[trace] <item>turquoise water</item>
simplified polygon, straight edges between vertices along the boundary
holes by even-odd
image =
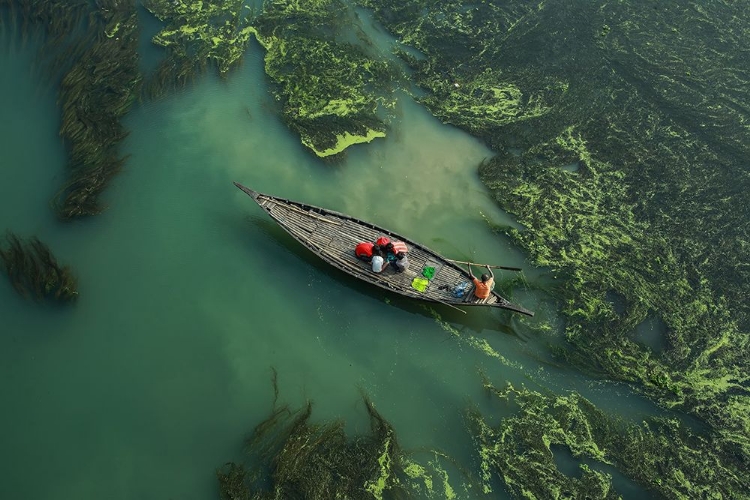
[[[588,379],[574,371],[548,364],[544,343],[555,339],[531,335],[519,325],[519,318],[498,311],[471,310],[465,315],[449,309],[425,306],[364,285],[322,263],[279,229],[232,181],[238,181],[257,190],[342,211],[408,235],[450,257],[526,268],[530,282],[542,274],[524,265],[524,255],[490,230],[484,218],[502,224],[514,223],[491,200],[475,174],[478,163],[492,152],[467,134],[439,122],[406,95],[399,97],[396,120],[387,138],[351,148],[344,162],[330,166],[314,158],[279,120],[263,74],[261,51],[252,44],[243,66],[226,81],[208,75],[177,95],[136,106],[125,122],[131,133],[121,150],[131,158],[105,194],[109,209],[99,216],[69,223],[58,223],[47,203],[65,179],[65,149],[58,136],[59,120],[55,91],[36,64],[32,41],[23,46],[5,36],[0,51],[0,128],[0,228],[44,240],[62,262],[72,266],[79,279],[80,300],[70,307],[28,302],[16,295],[7,280],[0,280],[0,393],[1,397],[0,498],[218,499],[214,469],[241,456],[242,440],[267,413],[272,403],[271,368],[278,370],[281,399],[296,405],[312,398],[317,419],[344,418],[351,433],[368,430],[359,389],[364,390],[395,428],[404,449],[437,448],[447,452],[468,468],[477,465],[461,413],[471,405],[488,408],[479,373],[481,369],[499,385],[509,382],[561,392],[574,389],[613,413],[635,418],[655,410],[623,387]],[[516,296],[516,301],[546,317],[552,308],[529,291]],[[486,340],[494,355],[477,347]]]

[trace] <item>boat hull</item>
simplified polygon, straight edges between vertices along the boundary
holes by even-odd
[[[247,194],[262,208],[289,234],[329,264],[357,278],[390,291],[413,298],[453,306],[479,306],[500,308],[533,317],[533,312],[511,302],[494,291],[487,299],[479,299],[471,292],[460,298],[455,297],[452,292],[454,286],[471,280],[467,270],[445,258],[436,252],[395,232],[335,211],[257,192],[235,182],[235,186]],[[372,272],[370,265],[356,258],[353,250],[359,242],[374,241],[381,236],[402,241],[409,247],[409,269],[399,274],[389,268],[380,274]]]

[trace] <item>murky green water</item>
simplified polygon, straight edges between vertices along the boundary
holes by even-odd
[[[41,238],[79,277],[81,298],[72,308],[27,302],[15,294],[7,280],[0,281],[0,471],[0,498],[217,499],[216,468],[240,456],[243,437],[266,415],[272,402],[271,366],[278,371],[282,399],[297,405],[312,398],[317,418],[345,418],[352,433],[367,427],[359,391],[364,389],[394,426],[405,449],[440,448],[468,467],[477,465],[461,414],[469,405],[487,405],[478,370],[482,370],[500,385],[505,381],[562,392],[574,388],[605,409],[634,418],[653,409],[624,389],[588,380],[575,372],[545,364],[544,338],[530,336],[518,327],[518,318],[497,311],[471,310],[465,316],[449,309],[427,307],[363,285],[321,262],[280,230],[232,181],[239,181],[257,190],[342,211],[407,234],[450,257],[524,267],[523,255],[492,233],[483,216],[494,222],[513,223],[489,198],[476,176],[477,163],[492,153],[469,135],[440,123],[405,95],[399,99],[397,119],[388,138],[353,148],[343,163],[329,166],[313,158],[279,121],[263,75],[260,49],[253,44],[242,68],[225,82],[208,76],[180,95],[137,106],[125,121],[131,133],[123,149],[131,158],[104,196],[110,208],[100,216],[70,223],[58,223],[47,203],[65,179],[65,149],[57,134],[59,119],[55,90],[35,64],[32,43],[23,47],[5,37],[0,48],[0,229]],[[547,307],[529,292],[515,300],[543,315]],[[436,313],[462,336],[455,338],[435,318]],[[495,355],[476,347],[485,340]],[[530,281],[539,273],[527,268]]]

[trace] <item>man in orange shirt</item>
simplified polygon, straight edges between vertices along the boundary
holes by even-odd
[[[489,274],[482,274],[481,281],[474,276],[471,269],[471,264],[467,265],[469,274],[475,286],[474,289],[474,295],[480,299],[485,299],[489,297],[494,286],[494,275],[488,265],[486,267]]]

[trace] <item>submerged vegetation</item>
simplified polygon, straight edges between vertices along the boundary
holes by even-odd
[[[351,9],[341,0],[269,0],[254,23],[255,36],[266,51],[265,72],[277,84],[276,97],[282,104],[282,115],[289,127],[300,135],[303,144],[311,149],[318,157],[333,157],[340,154],[349,146],[386,136],[386,123],[384,115],[395,105],[394,82],[398,74],[392,63],[372,57],[361,44],[339,39],[341,26],[353,22]]]
[[[750,368],[747,357],[750,306],[745,298],[750,284],[750,213],[750,181],[745,160],[750,156],[750,110],[745,91],[750,79],[742,46],[750,31],[750,13],[737,3],[718,1],[657,5],[637,0],[605,4],[516,2],[375,2],[362,0],[401,42],[419,50],[419,56],[405,50],[398,52],[414,70],[413,78],[427,94],[418,98],[438,117],[484,139],[499,155],[481,164],[480,175],[503,209],[515,214],[523,229],[507,228],[507,234],[528,252],[533,263],[549,269],[560,281],[558,301],[565,319],[564,334],[568,347],[557,354],[585,369],[628,382],[665,407],[689,412],[709,424],[717,446],[702,450],[727,469],[750,465]],[[666,324],[666,348],[660,354],[633,339],[634,328],[651,317]],[[667,427],[659,426],[654,435],[668,436]],[[662,452],[669,457],[678,451],[666,448]]]
[[[124,159],[118,155],[117,146],[128,135],[120,121],[129,110],[139,91],[141,76],[138,67],[137,39],[138,27],[135,6],[118,0],[98,0],[96,9],[89,12],[85,46],[63,78],[60,89],[60,99],[63,115],[60,133],[71,145],[70,158],[71,177],[56,199],[55,206],[59,215],[65,219],[100,213],[102,209],[99,197],[111,179],[122,167]]]
[[[61,1],[2,0],[0,6],[7,6],[9,23],[20,23],[23,36],[34,27],[44,32],[45,42],[40,53],[40,59],[48,61],[52,79],[61,78],[59,95],[62,117],[60,132],[69,148],[69,163],[70,177],[52,202],[62,220],[99,213],[103,208],[98,198],[110,180],[120,169],[124,160],[118,155],[117,147],[127,134],[120,122],[135,100],[141,79],[138,67],[137,41],[138,27],[134,3],[115,0],[99,0],[94,4],[81,1]]]
[[[77,282],[69,267],[59,265],[56,259],[46,244],[34,237],[28,241],[24,241],[14,234],[7,232],[4,245],[0,245],[0,261],[14,288],[22,296],[39,300],[47,298],[62,301],[70,301],[78,298]]]
[[[369,433],[348,438],[344,430],[345,424],[342,420],[320,423],[311,422],[312,406],[310,402],[298,409],[292,409],[286,405],[277,406],[278,390],[274,371],[274,405],[268,418],[256,426],[246,443],[247,454],[246,463],[228,463],[217,472],[221,496],[225,500],[248,499],[276,499],[299,498],[324,500],[336,498],[359,499],[409,498],[416,493],[421,498],[455,498],[455,493],[448,481],[447,472],[439,464],[437,458],[424,466],[410,460],[398,443],[394,429],[378,412],[368,397],[362,396],[370,424]]]

